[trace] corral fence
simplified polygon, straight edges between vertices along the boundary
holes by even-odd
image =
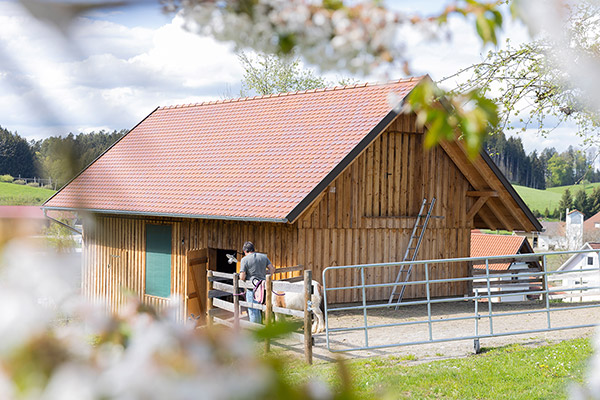
[[[513,335],[537,333],[597,326],[595,318],[588,316],[565,318],[565,313],[590,312],[600,307],[600,270],[598,263],[600,250],[580,250],[545,253],[473,258],[461,258],[327,267],[323,272],[323,280],[327,349],[332,352],[371,350],[403,346],[466,340],[473,340],[475,352],[480,351],[480,339]],[[376,269],[394,267],[400,268],[404,265],[422,269],[423,281],[365,283],[365,271],[374,274]],[[368,298],[369,289],[379,288],[399,289],[403,286],[421,285],[427,297],[416,299],[404,299],[399,302],[371,302]],[[439,264],[466,263],[484,267],[475,272],[471,268],[471,276],[441,279],[432,279],[432,273]],[[463,297],[431,297],[432,285],[445,285],[462,281],[469,289]],[[567,256],[585,258],[585,266],[581,264],[574,270],[550,270],[548,259],[559,256],[563,258]],[[327,296],[333,292],[347,290],[362,292],[360,304],[328,304]],[[332,278],[329,274],[343,272],[338,270],[350,270],[359,276],[360,285],[346,286]],[[492,266],[503,263],[529,263],[532,267],[526,269],[497,271]],[[506,324],[507,318],[517,318],[518,324]],[[386,334],[379,333],[387,328]],[[389,327],[394,333],[390,334]]]
[[[15,181],[24,181],[26,185],[27,184],[31,184],[32,183],[37,184],[41,187],[47,186],[51,186],[53,190],[56,190],[62,186],[63,185],[59,182],[50,178],[40,178],[36,177],[30,178],[21,177],[20,175],[17,177],[13,177]]]
[[[209,326],[213,324],[220,324],[236,329],[244,328],[256,330],[264,327],[263,325],[251,322],[242,318],[243,308],[261,310],[264,314],[265,326],[271,324],[275,313],[297,317],[303,319],[303,333],[293,332],[289,335],[296,338],[304,343],[304,352],[306,361],[312,364],[312,348],[313,344],[312,331],[312,315],[310,298],[312,293],[312,271],[304,269],[302,265],[293,267],[277,268],[274,276],[282,276],[286,273],[298,271],[303,271],[303,276],[292,278],[276,280],[270,275],[266,275],[265,286],[265,304],[253,303],[245,301],[244,289],[255,289],[254,284],[248,281],[240,281],[238,273],[226,273],[214,271],[207,271],[208,304],[207,309],[207,322]],[[304,296],[304,310],[299,310],[274,306],[272,300],[276,293],[297,293]],[[270,339],[265,339],[265,351],[270,351]],[[303,281],[301,285],[294,282]]]

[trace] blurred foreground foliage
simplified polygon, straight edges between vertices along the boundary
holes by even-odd
[[[290,382],[286,377],[288,360],[280,355],[262,354],[261,339],[280,337],[297,328],[295,324],[275,324],[253,334],[223,328],[195,329],[179,320],[179,301],[173,297],[170,307],[161,312],[141,303],[137,296],[128,296],[118,315],[109,315],[104,304],[90,303],[78,295],[78,285],[67,282],[80,266],[79,262],[70,262],[60,254],[32,246],[27,239],[6,236],[1,242],[6,244],[0,252],[0,338],[0,399],[75,399],[80,400],[135,399],[189,399],[196,398],[221,399],[354,399],[346,370],[341,365],[339,371],[343,385],[333,388],[317,380],[299,383]],[[0,232],[5,237],[9,232]]]

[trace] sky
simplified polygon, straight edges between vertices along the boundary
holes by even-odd
[[[80,18],[67,32],[41,23],[30,16],[17,1],[0,1],[0,126],[29,139],[38,140],[47,137],[102,129],[109,130],[130,129],[158,106],[193,103],[224,98],[231,93],[238,93],[243,72],[231,45],[185,31],[181,17],[162,13],[158,2],[146,2],[141,6],[118,10],[98,11]],[[482,47],[474,32],[473,24],[457,18],[450,21],[451,39],[434,41],[420,31],[401,31],[411,44],[407,49],[415,75],[428,74],[436,81],[480,60],[487,49]],[[557,129],[547,138],[538,137],[533,131],[520,134],[527,152],[555,146],[559,151],[579,142],[567,127]],[[408,12],[417,12],[427,15],[440,11],[447,1],[409,1],[389,2],[390,7]],[[382,81],[404,77],[399,71],[386,70],[375,75],[356,77],[362,81]],[[527,30],[521,25],[510,25],[507,30],[513,44],[528,40]],[[329,74],[333,79],[349,73]]]

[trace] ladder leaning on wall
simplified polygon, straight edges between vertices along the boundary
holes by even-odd
[[[420,246],[437,198],[434,197],[428,207],[426,197],[423,201],[416,220],[414,227],[412,231],[404,257],[402,262],[411,261],[415,261]],[[409,281],[412,272],[413,264],[406,264],[401,266],[396,279],[395,284],[392,289],[388,304],[394,303],[399,304],[402,300],[406,287],[405,283]],[[427,214],[423,213],[427,207]],[[397,304],[395,309],[398,309]],[[399,292],[396,290],[400,288]]]

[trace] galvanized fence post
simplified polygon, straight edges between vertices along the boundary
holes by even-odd
[[[368,326],[367,319],[366,298],[365,278],[364,273],[364,267],[361,267],[361,277],[362,293],[363,315],[364,321],[365,343],[365,347],[368,347]]]
[[[429,267],[428,269],[429,264],[425,263],[425,271],[426,289],[427,305],[428,319],[429,339],[433,341],[432,332],[432,326],[431,309],[431,305],[430,300],[431,302],[430,292],[429,271]]]
[[[544,285],[543,292],[544,297],[545,295],[545,300],[547,315],[547,324],[549,330],[551,327],[550,303],[550,294],[548,283],[548,278],[547,273],[548,275],[547,266],[547,259],[545,255],[543,257],[543,287]]]
[[[486,277],[488,300],[488,311],[490,330],[490,334],[494,335],[493,334],[493,312],[492,307],[491,286],[490,280],[489,265],[489,259],[486,258]]]

